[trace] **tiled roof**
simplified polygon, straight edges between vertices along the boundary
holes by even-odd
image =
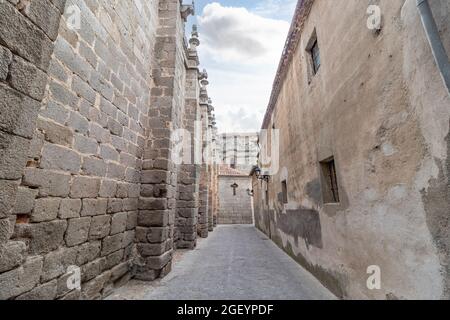
[[[225,165],[221,165],[219,168],[219,175],[224,176],[248,176],[248,174],[239,170],[229,167],[231,166]]]

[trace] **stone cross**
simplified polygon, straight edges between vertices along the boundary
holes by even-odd
[[[236,196],[236,189],[239,187],[238,184],[234,183],[235,184],[231,185],[231,188],[233,188],[233,195]]]

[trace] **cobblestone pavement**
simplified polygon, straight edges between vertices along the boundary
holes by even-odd
[[[151,283],[133,281],[115,292],[109,299],[141,299],[150,300],[185,299],[200,300],[204,299],[221,300],[234,300],[247,299],[254,300],[279,299],[306,300],[327,299],[336,299],[333,295],[316,280],[313,276],[303,269],[264,235],[252,226],[234,225],[236,226],[220,226],[212,233],[208,239],[201,240],[195,250],[178,252],[172,272],[164,279]]]

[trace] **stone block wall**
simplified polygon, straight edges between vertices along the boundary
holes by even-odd
[[[217,216],[218,220],[218,224],[253,224],[253,218],[252,197],[248,194],[247,189],[252,189],[251,177],[247,176],[232,176],[218,175],[219,187],[219,207]],[[239,186],[236,189],[236,194],[234,194],[232,186],[235,184]]]
[[[201,119],[198,60],[195,39],[186,44],[184,24],[193,9],[177,0],[139,1],[45,0],[27,2],[0,1],[1,20],[0,26],[0,170],[0,299],[100,299],[133,277],[144,280],[153,280],[170,272],[174,241],[181,248],[195,248],[199,216],[200,164],[176,164],[172,157],[174,142],[172,134],[178,129],[185,129],[195,137],[196,145],[207,145],[211,142],[202,140],[210,135],[195,131],[195,121]],[[74,266],[81,276],[81,290],[69,289],[67,281]],[[205,117],[206,129],[211,118]]]
[[[183,151],[187,153],[186,162],[180,165],[178,178],[177,209],[176,214],[175,235],[174,239],[176,248],[195,248],[196,244],[199,200],[199,194],[200,164],[196,163],[196,152],[198,152],[198,142],[201,137],[197,137],[199,133],[197,129],[200,116],[199,111],[199,83],[197,65],[198,67],[198,59],[196,51],[189,49],[189,68],[186,75],[186,93],[185,108],[183,122],[183,127],[186,131],[183,137],[186,141],[188,148]]]
[[[15,212],[20,211],[31,213],[34,208],[34,203],[39,191],[20,187],[32,142],[36,120],[45,95],[50,62],[58,32],[59,23],[64,7],[64,1],[35,1],[27,6],[17,0],[0,1],[0,154],[0,300],[16,297],[24,298],[37,296],[56,297],[57,287],[56,280],[49,284],[40,284],[47,281],[41,277],[46,267],[44,256],[37,254],[42,248],[57,247],[55,242],[47,241],[50,234],[61,240],[68,222],[63,221],[47,224],[37,224],[28,230],[30,237],[40,234],[40,240],[31,242],[17,237],[15,230],[16,221],[25,222],[30,220],[29,216],[16,215]],[[36,211],[35,220],[42,219],[46,214],[41,205]],[[54,191],[59,182],[47,176]]]

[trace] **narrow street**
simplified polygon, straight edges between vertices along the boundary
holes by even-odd
[[[173,270],[166,278],[152,283],[136,281],[132,281],[106,299],[113,300],[121,299],[170,300],[192,299],[197,300],[207,299],[220,300],[277,300],[282,299],[301,300],[332,299],[336,298],[311,275],[303,269],[264,235],[251,225],[236,225],[232,226],[219,226],[209,238],[201,241],[195,250],[184,252],[181,257],[176,257]]]

